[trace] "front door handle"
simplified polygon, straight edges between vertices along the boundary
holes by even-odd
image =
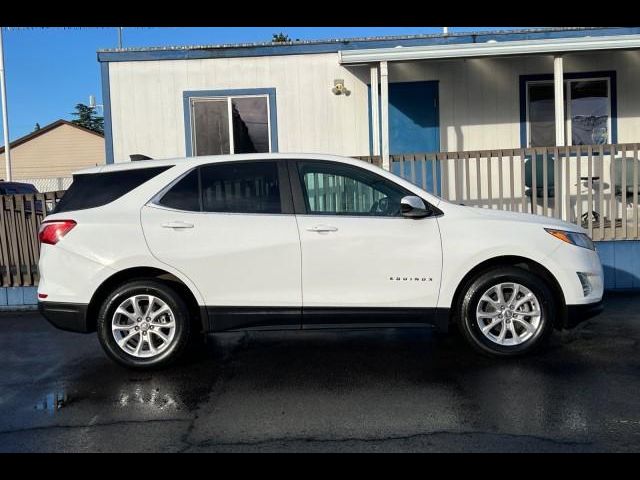
[[[193,228],[194,226],[193,224],[181,221],[172,221],[174,222],[169,222],[162,224],[163,229],[164,228],[181,229],[188,228]]]
[[[333,232],[338,230],[338,228],[334,226],[326,225],[316,225],[311,227],[307,228],[308,231],[317,232]]]

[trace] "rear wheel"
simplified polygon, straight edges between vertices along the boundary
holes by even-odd
[[[514,356],[526,354],[536,349],[548,338],[552,331],[556,309],[556,299],[544,279],[527,270],[513,267],[501,267],[483,273],[469,283],[461,304],[459,327],[466,340],[478,351],[494,356]]]
[[[153,279],[141,279],[126,283],[114,290],[105,300],[100,310],[97,322],[97,331],[100,342],[106,353],[114,360],[122,365],[133,368],[153,368],[166,366],[174,362],[183,355],[193,334],[187,306],[177,292],[165,284]]]

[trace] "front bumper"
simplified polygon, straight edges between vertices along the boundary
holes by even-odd
[[[83,333],[88,333],[94,330],[87,320],[87,314],[88,304],[52,302],[38,302],[38,311],[53,325],[57,328],[68,331]]]
[[[567,305],[566,315],[562,323],[562,328],[568,329],[573,328],[584,321],[585,321],[598,315],[602,312],[604,308],[603,302],[601,299],[599,302],[587,304],[573,305]]]

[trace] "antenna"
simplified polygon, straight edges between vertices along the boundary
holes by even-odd
[[[101,108],[102,110],[104,106],[101,104],[96,104],[95,97],[94,95],[89,95],[89,104],[88,106],[92,109]]]

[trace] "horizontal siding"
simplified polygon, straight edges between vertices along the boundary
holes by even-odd
[[[106,163],[105,162],[104,138],[68,125],[64,124],[12,149],[11,154],[13,180],[48,177],[65,177],[77,170]],[[0,157],[0,178],[5,178],[5,170],[4,153]]]
[[[367,90],[351,71],[339,66],[336,53],[319,55],[279,56],[252,58],[232,58],[178,61],[123,62],[109,65],[111,95],[114,154],[115,162],[126,161],[131,153],[141,153],[155,157],[181,156],[185,154],[184,114],[182,93],[186,91],[255,88],[276,88],[277,121],[279,150],[283,152],[296,151],[361,154],[368,153]],[[353,91],[349,96],[337,96],[330,93],[337,78],[344,79],[347,87]]]
[[[141,153],[157,157],[181,156],[185,154],[182,91],[252,88],[276,88],[279,147],[281,152],[303,151],[355,155],[369,155],[367,86],[369,79],[369,66],[340,67],[336,54],[308,54],[303,55],[109,63],[115,161],[126,161],[131,153]],[[473,59],[395,63],[389,64],[389,80],[393,82],[439,80],[441,150],[446,151],[476,150],[520,147],[519,75],[553,73],[553,56],[540,55],[512,58]],[[565,54],[564,68],[566,73],[612,70],[617,71],[618,111],[618,143],[637,142],[640,137],[640,89],[636,88],[640,51]],[[331,91],[334,79],[344,79],[351,96],[335,96]]]

